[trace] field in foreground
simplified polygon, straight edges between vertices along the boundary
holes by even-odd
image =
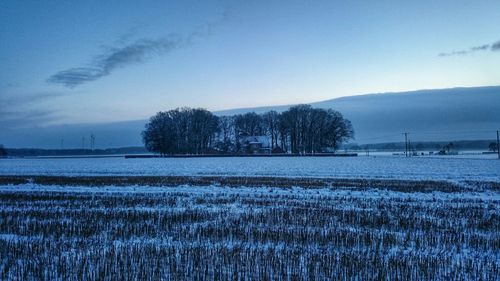
[[[368,178],[418,180],[439,180],[456,181],[471,180],[500,181],[500,161],[495,159],[420,158],[411,158],[387,156],[383,157],[303,157],[281,158],[245,158],[241,157],[227,158],[211,158],[127,159],[119,158],[83,159],[0,159],[0,175],[39,175],[62,176],[208,176],[232,176],[305,177],[352,178]]]
[[[318,188],[191,186],[66,186],[24,183],[16,185],[0,185],[0,279],[52,279],[75,280],[90,279],[127,280],[161,279],[170,280],[202,279],[215,280],[323,280],[328,279],[389,280],[456,279],[479,280],[496,280],[500,274],[500,192],[496,189],[466,187],[462,190],[416,192],[387,190],[381,186],[375,188],[341,187]]]

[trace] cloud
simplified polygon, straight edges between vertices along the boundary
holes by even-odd
[[[44,125],[49,122],[57,119],[56,115],[57,111],[46,109],[42,110],[33,108],[38,103],[63,95],[62,93],[52,92],[41,92],[36,94],[12,96],[4,96],[0,97],[0,104],[3,104],[0,108],[0,130],[24,127]]]
[[[58,119],[61,116],[57,116],[58,112],[49,110],[30,110],[26,111],[0,111],[0,130],[16,129],[34,127],[42,126],[54,121]]]
[[[468,49],[462,50],[457,51],[445,52],[438,54],[439,57],[444,57],[453,56],[460,55],[458,56],[466,55],[477,52],[488,51],[500,51],[500,41],[495,42],[497,43],[490,44],[486,44],[472,47]]]
[[[141,39],[125,46],[108,48],[103,54],[96,56],[91,64],[87,66],[72,68],[58,72],[47,79],[48,83],[60,84],[69,88],[73,88],[84,83],[96,80],[103,77],[111,74],[114,70],[134,64],[141,63],[151,57],[163,55],[186,43],[185,39],[175,36],[153,40],[145,39]]]
[[[486,45],[477,46],[470,48],[470,51],[483,51],[488,50],[489,46],[489,44],[484,44]]]
[[[495,43],[491,45],[491,50],[494,51],[500,51],[500,40]]]
[[[54,84],[59,84],[69,88],[73,88],[88,82],[90,82],[112,74],[115,70],[126,67],[130,65],[142,63],[153,57],[165,55],[178,48],[187,46],[193,43],[198,38],[210,35],[215,27],[228,19],[230,15],[230,10],[225,10],[219,20],[205,24],[189,34],[185,36],[173,34],[167,37],[156,39],[140,39],[130,43],[126,43],[132,35],[130,33],[133,31],[121,36],[115,41],[118,46],[106,48],[104,52],[94,57],[91,63],[86,65],[67,69],[57,72],[48,78],[47,82]]]
[[[57,92],[39,92],[39,93],[27,95],[7,96],[0,97],[0,103],[2,106],[0,109],[0,114],[4,110],[11,108],[18,107],[28,106],[33,104],[64,95],[63,93]]]
[[[470,52],[468,51],[463,50],[461,51],[454,51],[445,53],[441,53],[437,56],[442,57],[443,57],[459,55],[466,55]]]

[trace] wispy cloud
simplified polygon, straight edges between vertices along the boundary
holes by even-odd
[[[26,111],[4,111],[0,112],[0,130],[19,129],[36,127],[46,125],[60,118],[57,111],[47,110],[30,110]]]
[[[190,45],[197,39],[204,36],[210,35],[215,27],[225,21],[229,16],[229,11],[225,11],[219,20],[202,25],[201,27],[187,35],[183,36],[175,33],[163,38],[153,39],[140,39],[130,43],[125,43],[131,37],[130,33],[120,37],[116,42],[117,46],[105,48],[104,52],[94,57],[90,63],[80,66],[60,71],[54,74],[47,79],[48,83],[59,84],[71,88],[102,78],[111,74],[116,70],[127,66],[144,62],[153,57],[165,55],[176,49]]]
[[[488,44],[484,44],[486,45],[477,46],[470,48],[470,51],[484,51],[489,49],[490,47],[490,45]]]
[[[0,104],[3,104],[0,108],[0,129],[20,128],[45,125],[46,124],[57,119],[57,111],[49,109],[38,109],[37,104],[63,95],[63,93],[53,92],[40,92],[40,93],[24,95],[8,96],[0,96]]]
[[[93,62],[86,66],[72,68],[58,72],[47,79],[49,83],[61,84],[67,87],[72,88],[87,82],[93,81],[111,74],[114,70],[135,64],[143,62],[149,58],[155,56],[163,55],[187,43],[184,39],[177,36],[172,36],[155,40],[145,39],[141,39],[125,46],[108,48],[104,53],[97,56],[93,59]]]
[[[35,103],[41,102],[57,97],[65,95],[59,92],[52,92],[46,91],[48,92],[41,92],[34,94],[23,95],[9,96],[5,96],[0,97],[0,103],[3,105],[0,109],[0,114],[4,110],[11,108],[15,108],[25,106],[29,106]]]
[[[468,49],[458,50],[459,51],[444,52],[437,55],[440,57],[446,57],[459,55],[459,56],[471,54],[476,52],[491,51],[495,52],[496,51],[500,51],[500,41],[496,41],[498,42],[491,44],[487,44],[476,46],[474,46]]]
[[[497,42],[491,45],[491,50],[494,51],[500,51],[500,41]]]

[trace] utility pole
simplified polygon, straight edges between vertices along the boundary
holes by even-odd
[[[409,138],[408,141],[408,155],[409,153],[408,157],[412,157],[413,151],[411,144],[411,140]]]
[[[406,132],[402,133],[405,135],[405,157],[408,157],[408,133]]]
[[[497,149],[498,159],[500,159],[500,143],[499,130],[496,131],[497,135]]]

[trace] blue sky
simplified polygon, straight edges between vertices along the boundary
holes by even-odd
[[[17,126],[144,119],[159,111],[183,106],[202,107],[212,110],[318,101],[337,97],[368,93],[463,86],[499,85],[500,46],[494,44],[500,40],[500,3],[496,1],[357,1],[332,1],[0,1],[0,12],[0,114],[4,125]]]

